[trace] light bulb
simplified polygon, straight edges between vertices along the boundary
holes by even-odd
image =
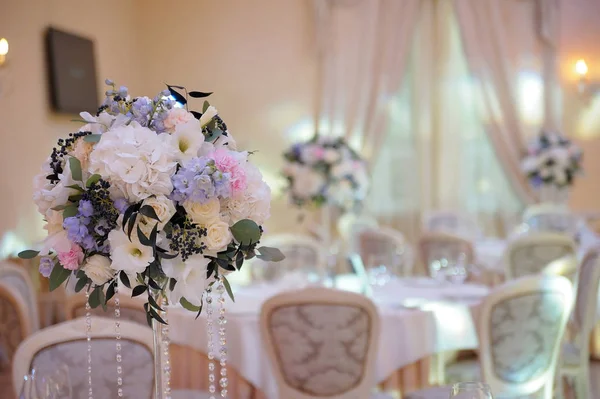
[[[6,56],[9,50],[9,46],[8,42],[5,38],[1,38],[0,41],[0,56]]]
[[[581,77],[585,76],[588,72],[588,67],[586,63],[583,59],[581,59],[577,61],[575,65],[575,69],[576,73],[580,75]]]

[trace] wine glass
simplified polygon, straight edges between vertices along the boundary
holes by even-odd
[[[453,385],[451,390],[450,399],[493,399],[490,387],[487,384],[479,382],[461,382]]]
[[[62,364],[44,373],[34,370],[32,372],[36,395],[38,399],[72,399],[72,388],[70,379],[69,368],[64,364]]]
[[[21,389],[21,391],[18,397],[18,399],[33,399],[32,394],[33,374],[29,374],[24,376],[23,381],[23,385]]]
[[[456,284],[462,284],[467,279],[468,275],[466,257],[466,253],[460,253],[456,261],[450,263],[446,271],[446,277],[451,283]]]
[[[391,274],[389,269],[390,265],[389,257],[380,254],[378,255],[372,255],[368,257],[368,262],[367,266],[369,281],[372,286],[383,286],[387,284],[391,279]]]

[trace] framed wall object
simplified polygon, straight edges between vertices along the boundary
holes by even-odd
[[[57,112],[68,113],[77,113],[83,110],[93,113],[97,112],[98,104],[97,84],[94,51],[94,42],[89,39],[49,27],[46,33],[46,44],[50,97],[53,110]]]

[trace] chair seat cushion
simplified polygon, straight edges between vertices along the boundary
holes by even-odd
[[[482,381],[481,370],[477,359],[470,359],[468,360],[464,360],[458,361],[447,366],[445,370],[445,382],[448,384],[452,384],[465,381]]]
[[[451,388],[450,384],[449,386],[435,387],[426,389],[414,392],[404,396],[405,399],[446,399],[450,398]],[[532,395],[518,396],[502,395],[501,393],[497,393],[493,392],[494,399],[542,399],[541,393],[531,394]]]

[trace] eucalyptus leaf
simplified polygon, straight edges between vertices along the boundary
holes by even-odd
[[[78,191],[83,193],[85,190],[83,188],[76,184],[74,184],[72,185],[67,186],[65,187],[73,189],[78,190]]]
[[[202,112],[204,113],[208,109],[210,105],[208,101],[205,100],[203,104]]]
[[[215,140],[224,133],[223,132],[223,131],[219,129],[212,129],[209,134],[205,136],[205,140],[209,142],[211,142]]]
[[[53,209],[51,210],[58,211],[63,210],[69,205],[59,205],[50,209]]]
[[[65,219],[69,217],[73,217],[77,215],[78,211],[78,207],[75,205],[74,204],[67,206],[63,211],[63,219]]]
[[[234,237],[240,244],[249,245],[252,243],[255,243],[259,241],[261,236],[261,232],[259,226],[253,221],[249,219],[243,219],[234,224],[231,228],[231,231]]]
[[[196,312],[200,311],[201,307],[202,306],[198,306],[194,305],[188,301],[185,297],[181,297],[180,302],[183,308],[189,311]]]
[[[77,181],[82,181],[82,172],[80,160],[75,157],[70,157],[69,159],[69,163],[71,171],[72,178]]]
[[[221,277],[222,281],[222,282],[229,296],[234,303],[235,301],[234,296],[230,285],[227,279],[223,276]]]
[[[243,252],[239,251],[236,256],[235,263],[235,265],[238,270],[240,270],[243,264],[244,260],[244,256]]]
[[[56,263],[49,277],[49,289],[51,292],[63,284],[71,274],[70,270],[64,268],[60,263],[56,262]]]
[[[88,187],[88,188],[93,184],[98,182],[101,178],[102,177],[98,174],[92,174],[94,175],[90,176],[86,182],[86,187]]]
[[[92,135],[88,135],[84,136],[83,140],[86,142],[92,143],[96,143],[100,141],[102,135],[100,134],[90,134]]]
[[[100,294],[102,291],[101,287],[96,287],[89,296],[89,297],[88,301],[91,308],[94,309],[101,305],[101,299]]]
[[[285,259],[285,256],[279,249],[275,248],[262,246],[257,249],[260,254],[256,257],[264,261],[279,262]]]
[[[78,280],[75,287],[75,292],[77,293],[81,291],[88,283],[88,278],[86,277],[82,277],[78,279]]]
[[[31,259],[36,257],[39,253],[39,251],[31,250],[25,250],[18,253],[18,257],[22,259]]]

